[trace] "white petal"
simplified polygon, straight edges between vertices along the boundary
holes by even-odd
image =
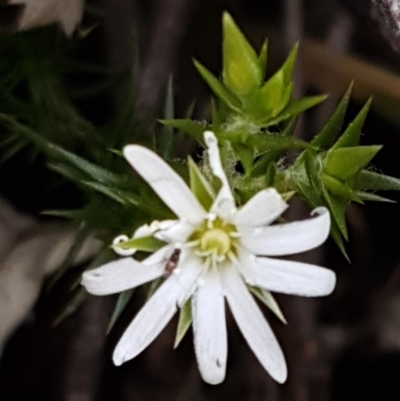
[[[274,292],[311,297],[327,295],[333,291],[336,281],[336,276],[334,272],[325,268],[309,264],[292,261],[281,260],[263,257],[257,257],[247,252],[240,252],[239,260],[240,264],[240,269],[246,280],[251,284]]]
[[[217,139],[216,138],[214,133],[210,131],[204,131],[204,137],[208,150],[207,150],[210,166],[214,176],[218,177],[220,180],[222,185],[212,206],[210,211],[217,214],[223,218],[227,218],[233,214],[236,210],[234,198],[227,178],[221,162]]]
[[[330,226],[330,215],[328,210],[323,207],[315,209],[314,213],[318,213],[317,217],[311,218],[306,220],[264,227],[258,227],[252,230],[248,229],[240,230],[241,236],[241,245],[253,254],[259,255],[276,256],[289,255],[306,251],[314,248],[320,245],[325,241],[329,234]]]
[[[124,291],[138,286],[159,277],[163,274],[166,261],[166,257],[171,251],[171,246],[167,246],[162,248],[143,261],[139,262],[132,258],[128,257],[111,262],[97,268],[83,272],[82,284],[90,294],[95,295],[108,295]]]
[[[283,353],[270,327],[242,280],[234,269],[225,269],[222,271],[223,277],[223,284],[225,289],[227,300],[233,315],[244,337],[257,358],[263,366],[275,380],[281,383],[285,382],[287,375],[287,368]]]
[[[245,205],[240,208],[236,214],[232,217],[231,222],[235,225],[253,227],[272,224],[271,223],[285,211],[288,205],[274,188],[269,188],[260,191],[249,200]]]
[[[177,221],[168,227],[161,229],[157,232],[156,232],[154,236],[159,239],[166,242],[170,243],[177,242],[185,242],[190,235],[192,234],[196,227],[187,222],[183,221]]]
[[[200,272],[201,266],[189,259],[180,270],[180,274],[172,274],[161,286],[139,312],[133,321],[124,333],[114,351],[113,356],[114,364],[118,366],[128,360],[132,359],[145,349],[158,335],[177,311],[179,299],[185,296],[186,293],[191,290]]]
[[[219,384],[224,380],[226,371],[227,349],[227,335],[225,315],[224,297],[219,278],[218,273],[213,270],[208,272],[204,276],[204,281],[197,289],[192,298],[193,326],[195,351],[200,372],[204,381],[210,384]]]
[[[124,156],[131,165],[147,182],[168,207],[181,219],[195,223],[198,223],[204,219],[206,213],[203,208],[180,176],[166,163],[157,155],[148,149],[137,145],[128,145],[123,149]]]

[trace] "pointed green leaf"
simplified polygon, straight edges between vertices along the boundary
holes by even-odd
[[[109,333],[114,326],[119,317],[132,297],[133,293],[134,293],[134,289],[133,289],[122,292],[119,295],[116,303],[111,317],[107,328],[107,334]]]
[[[176,349],[179,345],[182,340],[190,327],[192,322],[192,313],[191,300],[189,299],[180,310],[178,325],[176,334],[173,348]]]
[[[218,131],[220,131],[222,126],[222,120],[214,98],[212,98],[211,101],[211,112],[212,130],[213,132]]]
[[[93,178],[97,181],[103,184],[118,187],[118,186],[125,187],[128,183],[127,177],[117,175],[109,170],[88,161],[83,158],[65,150],[58,146],[51,143],[48,147],[49,151],[55,155],[69,162],[74,166],[80,170],[84,172]],[[128,179],[132,180],[132,176]]]
[[[283,110],[286,105],[283,98],[284,92],[284,75],[282,70],[278,70],[261,88],[255,89],[246,103],[245,108],[246,113],[256,120],[262,121],[271,119],[275,117]]]
[[[43,215],[69,219],[78,219],[81,215],[81,210],[47,210],[40,213]]]
[[[348,202],[347,201],[333,196],[328,193],[326,189],[324,191],[324,197],[330,211],[332,218],[336,225],[339,231],[346,240],[348,240],[348,234],[345,215]]]
[[[284,75],[284,81],[285,85],[287,85],[292,81],[292,77],[295,64],[297,56],[299,45],[298,41],[292,49],[289,54],[281,69]]]
[[[354,184],[354,188],[362,190],[391,190],[400,191],[400,179],[393,177],[366,170],[362,170],[356,177]]]
[[[362,127],[364,123],[371,105],[372,98],[370,98],[356,117],[348,126],[344,133],[340,136],[336,143],[334,144],[333,149],[337,149],[343,147],[347,147],[354,146],[358,145]]]
[[[124,205],[127,203],[126,199],[122,196],[120,195],[118,191],[100,183],[92,181],[80,181],[80,183],[114,200],[119,203]]]
[[[68,317],[74,314],[85,300],[87,296],[86,290],[82,287],[78,287],[73,293],[70,300],[69,300],[64,308],[60,312],[56,317],[52,323],[52,328],[57,326]]]
[[[173,151],[174,133],[173,127],[165,124],[159,136],[156,137],[156,142],[158,142],[157,148],[160,153],[164,159],[170,159]],[[164,120],[172,120],[174,117],[174,104],[173,83],[172,74],[169,78],[167,86],[167,93],[164,108]]]
[[[282,112],[282,114],[285,120],[294,117],[315,106],[324,101],[328,97],[325,95],[320,95],[316,96],[305,97],[300,99],[291,100]]]
[[[322,174],[322,179],[326,187],[332,195],[336,196],[343,199],[360,203],[362,202],[359,196],[348,186],[339,180],[331,176],[326,174]]]
[[[277,316],[280,321],[287,325],[287,321],[282,312],[278,304],[273,296],[269,291],[261,289],[257,287],[249,287],[251,292],[265,305]]]
[[[270,163],[266,169],[266,183],[267,187],[272,186],[274,186],[276,176],[277,176],[279,170],[275,163]]]
[[[127,241],[119,243],[118,245],[113,245],[110,247],[116,247],[121,248],[125,250],[134,249],[145,252],[154,252],[166,245],[164,242],[152,236],[145,236],[131,239]]]
[[[327,154],[324,162],[325,166],[325,172],[330,175],[343,180],[347,179],[354,176],[364,168],[382,147],[382,146],[374,145],[376,146],[358,146],[338,148],[332,148]]]
[[[336,222],[332,222],[331,227],[330,234],[332,238],[335,242],[341,252],[348,262],[350,263],[350,259],[346,251],[342,236],[338,228],[335,223]]]
[[[190,136],[198,142],[204,146],[204,140],[203,135],[204,131],[210,127],[205,124],[200,122],[187,119],[174,119],[172,120],[158,120],[161,124],[180,130],[184,132]]]
[[[364,201],[387,202],[385,203],[396,203],[396,202],[390,199],[383,197],[377,195],[373,193],[358,191],[355,192],[360,199]]]
[[[262,79],[265,79],[267,70],[268,54],[268,40],[266,39],[263,44],[259,54],[258,59],[260,67],[262,74]]]
[[[300,149],[304,149],[309,147],[308,143],[300,139],[293,137],[285,137],[276,135],[254,134],[249,137],[246,144],[253,146],[258,152],[262,152],[272,150]]]
[[[241,103],[239,99],[224,85],[205,67],[195,60],[194,61],[195,67],[217,97],[222,101],[231,109],[241,114]]]
[[[190,156],[188,159],[188,164],[190,180],[190,187],[193,193],[203,207],[204,207],[206,211],[210,210],[216,195],[211,185],[207,180],[199,169],[196,163],[195,163]]]
[[[229,89],[239,97],[246,96],[253,92],[261,83],[263,78],[263,73],[256,53],[239,29],[230,15],[226,11],[223,15],[223,82]]]
[[[350,99],[353,86],[353,83],[351,83],[345,94],[336,108],[332,115],[322,129],[314,138],[311,142],[312,145],[323,149],[327,149],[331,147],[337,137],[338,136],[342,126],[345,113]]]
[[[308,148],[309,144],[306,142],[297,138],[291,137],[285,137],[278,135],[269,135],[264,133],[256,134],[252,134],[242,131],[233,131],[227,132],[223,131],[221,132],[216,132],[216,136],[221,140],[226,140],[236,144],[241,144],[243,145],[252,146],[257,152],[262,153],[273,150],[300,149]]]

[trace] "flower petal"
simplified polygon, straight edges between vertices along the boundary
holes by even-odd
[[[147,182],[168,207],[181,219],[192,222],[196,224],[203,220],[206,214],[203,208],[180,176],[166,163],[157,155],[148,149],[137,145],[128,145],[123,149],[124,156],[131,165]]]
[[[185,242],[190,235],[192,234],[196,227],[187,222],[183,221],[177,221],[174,223],[167,227],[163,228],[156,232],[154,236],[158,239],[169,243],[178,242]]]
[[[260,191],[249,200],[245,205],[241,207],[231,220],[232,223],[237,226],[253,227],[266,225],[270,224],[285,211],[288,205],[274,188],[269,188]]]
[[[132,359],[145,349],[158,335],[177,311],[179,300],[185,296],[193,287],[200,272],[201,266],[193,259],[187,259],[178,274],[172,274],[161,286],[139,312],[131,324],[127,328],[114,351],[113,356],[114,364],[118,366],[128,360]]]
[[[204,381],[210,384],[219,384],[224,380],[226,371],[227,351],[227,335],[225,315],[224,297],[218,274],[215,270],[211,270],[204,275],[204,282],[198,286],[192,300],[193,327],[195,351],[200,372]]]
[[[233,269],[225,269],[222,271],[223,279],[223,283],[228,303],[232,313],[244,337],[257,358],[263,366],[275,380],[281,383],[285,382],[287,375],[287,368],[283,353],[269,325],[237,272]]]
[[[159,277],[163,274],[164,270],[165,260],[163,263],[163,258],[171,248],[169,245],[161,249],[152,255],[151,263],[148,261],[139,262],[132,258],[128,257],[111,262],[97,268],[84,272],[81,283],[86,289],[90,293],[94,295],[107,295],[117,293],[133,288]]]
[[[253,254],[259,255],[276,256],[289,255],[306,251],[314,248],[320,245],[325,241],[329,234],[330,226],[330,215],[328,209],[321,207],[314,210],[313,214],[318,213],[317,217],[312,218],[302,221],[287,223],[264,227],[258,227],[252,230],[248,229],[240,230],[241,236],[241,245]]]
[[[210,131],[204,131],[204,137],[207,147],[207,151],[209,159],[209,163],[214,176],[220,179],[222,185],[214,201],[210,211],[217,214],[223,218],[228,218],[236,211],[236,207],[234,198],[226,175],[221,162],[217,139],[216,138],[214,133]]]
[[[257,257],[245,251],[239,253],[240,269],[247,282],[252,285],[276,292],[295,295],[311,297],[327,295],[333,291],[336,283],[336,276],[334,272],[328,269],[310,264],[262,257]]]

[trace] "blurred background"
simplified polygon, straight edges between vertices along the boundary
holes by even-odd
[[[68,272],[49,290],[42,290],[61,263],[71,238],[70,227],[40,215],[42,211],[52,209],[72,209],[83,204],[85,199],[77,188],[46,168],[43,157],[25,148],[3,154],[0,170],[0,306],[0,400],[5,401],[120,401],[143,400],[200,401],[204,400],[295,401],[400,400],[400,252],[399,241],[400,213],[396,203],[368,203],[364,206],[350,206],[347,217],[351,237],[347,248],[351,261],[350,265],[332,242],[307,257],[334,270],[338,276],[337,288],[329,298],[307,299],[276,295],[289,324],[285,327],[270,313],[264,310],[282,346],[289,365],[289,380],[283,385],[275,384],[257,362],[229,316],[229,356],[227,378],[222,385],[211,387],[202,382],[196,366],[191,334],[187,335],[177,350],[172,349],[176,320],[172,321],[154,343],[137,358],[117,368],[112,365],[111,352],[122,331],[144,300],[136,292],[110,333],[106,335],[114,297],[76,299],[72,304],[67,302],[70,283],[77,279],[96,248],[92,243],[75,262],[75,268]],[[163,111],[168,79],[172,74],[176,117],[183,117],[194,100],[194,117],[200,121],[208,118],[210,93],[194,69],[191,58],[199,60],[217,75],[221,68],[221,17],[224,10],[228,10],[254,46],[259,50],[265,37],[269,37],[269,74],[278,68],[293,45],[300,40],[300,52],[295,75],[296,95],[329,93],[328,100],[304,116],[296,132],[299,137],[310,139],[323,124],[352,80],[355,88],[346,121],[351,121],[367,99],[373,95],[374,102],[363,131],[362,144],[383,144],[384,148],[374,160],[374,169],[400,177],[400,6],[396,0],[99,0],[84,4],[79,0],[0,1],[0,84],[2,88],[0,112],[12,113],[11,100],[2,96],[14,68],[38,57],[45,62],[33,82],[42,85],[37,77],[46,78],[47,57],[57,61],[57,73],[76,109],[94,126],[104,125],[115,114],[119,95],[115,84],[130,68],[135,70],[135,130],[131,135],[151,136]],[[58,142],[69,141],[58,119],[53,133]],[[183,143],[182,156],[197,149],[188,141]],[[47,253],[56,245],[60,247],[58,257]],[[18,86],[17,92],[23,99],[26,88]],[[396,201],[400,199],[396,192],[387,196]],[[61,106],[60,115],[67,115],[67,110]],[[41,246],[29,245],[34,238]],[[61,226],[65,233],[57,238]],[[60,313],[66,302],[69,309]]]

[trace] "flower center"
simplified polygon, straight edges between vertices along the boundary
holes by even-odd
[[[230,259],[235,258],[238,234],[235,227],[231,224],[225,222],[219,218],[211,215],[194,233],[189,240],[189,244],[194,247],[195,253],[199,256],[205,258],[206,263],[210,266],[217,266],[217,264],[224,262],[227,258]]]
[[[231,248],[231,238],[227,232],[219,228],[213,228],[204,232],[200,239],[200,250],[206,254],[210,254],[214,253],[219,257],[223,256],[227,254]]]

